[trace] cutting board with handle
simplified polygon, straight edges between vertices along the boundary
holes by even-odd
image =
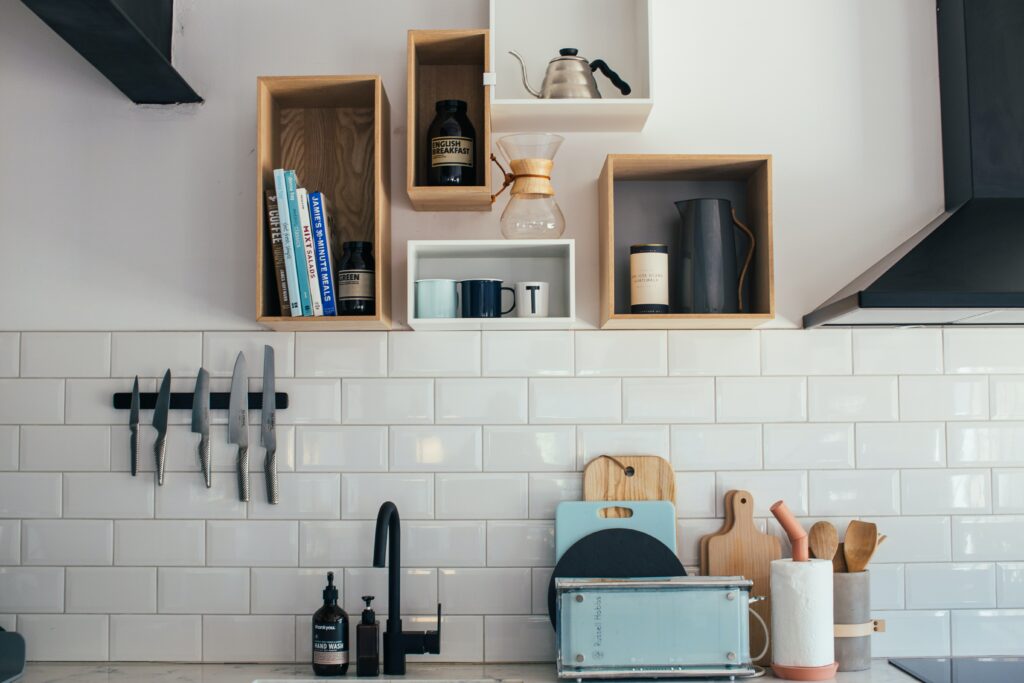
[[[753,581],[751,596],[765,596],[765,600],[754,603],[752,607],[770,628],[770,562],[781,558],[781,543],[778,537],[759,531],[753,519],[754,501],[752,495],[748,491],[738,490],[733,493],[730,504],[733,518],[732,527],[724,533],[715,535],[708,539],[708,571],[711,576],[742,576]],[[756,656],[765,645],[764,631],[760,623],[751,615],[750,626],[751,655]],[[770,652],[756,662],[763,665],[770,663]]]
[[[672,503],[665,501],[597,501],[591,502],[567,501],[559,504],[556,510],[555,529],[555,562],[559,560],[568,548],[590,534],[607,529],[630,529],[645,533],[664,543],[673,552],[677,552],[675,508]],[[616,509],[623,510],[627,516],[606,516],[601,513]]]
[[[675,502],[675,475],[669,462],[660,456],[644,455],[602,455],[589,462],[584,470],[584,501],[666,501]],[[625,513],[618,510],[612,510],[607,513],[609,517],[615,517]]]
[[[732,528],[734,520],[733,515],[732,498],[736,492],[733,490],[727,491],[724,498],[725,506],[725,518],[722,527],[716,532],[704,536],[700,538],[699,569],[702,576],[709,576],[708,561],[708,543],[712,537],[724,534]]]

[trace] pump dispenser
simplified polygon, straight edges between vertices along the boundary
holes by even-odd
[[[374,611],[371,607],[371,603],[375,596],[361,596],[366,605],[362,612],[361,621],[357,626],[357,676],[364,677],[375,677],[379,675],[379,626]]]
[[[323,592],[324,605],[314,613],[312,623],[312,669],[317,676],[343,676],[347,672],[349,659],[349,632],[348,615],[338,604],[338,590],[334,583],[334,572],[327,572],[328,583]]]

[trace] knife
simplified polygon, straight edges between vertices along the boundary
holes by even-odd
[[[238,445],[237,462],[239,496],[241,501],[246,502],[250,500],[248,476],[248,430],[247,421],[248,399],[248,383],[244,353],[239,352],[235,362],[230,390],[228,424],[228,442]]]
[[[162,485],[164,481],[166,458],[167,426],[170,398],[171,371],[168,369],[165,373],[160,387],[156,402],[153,419],[153,424],[158,433],[154,448],[155,453],[158,485]]]
[[[264,351],[263,392],[262,397],[261,420],[261,442],[266,451],[264,467],[268,500],[269,504],[277,504],[279,500],[279,494],[276,458],[275,406],[275,363],[274,348],[265,344]]]
[[[192,423],[191,432],[201,434],[198,449],[198,458],[207,489],[212,487],[211,459],[211,451],[209,439],[209,372],[200,367],[197,377],[193,396],[192,417]]]
[[[140,397],[138,376],[136,375],[133,386],[131,399],[129,429],[130,427],[130,445],[131,475],[136,477],[138,465],[138,454],[140,442],[139,426]]]

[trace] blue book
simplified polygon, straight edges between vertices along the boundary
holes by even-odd
[[[299,258],[303,259],[300,263],[305,264],[305,249],[302,237],[297,192],[298,187],[296,174],[294,170],[286,170],[284,174],[286,187],[288,211],[292,235],[293,254],[297,264]],[[299,270],[297,265],[297,275],[296,279],[302,316],[313,316],[308,278],[297,276],[305,273],[305,269]]]
[[[331,316],[337,315],[337,311],[334,292],[333,273],[333,267],[330,250],[330,241],[328,229],[328,208],[327,201],[322,192],[314,192],[309,194],[309,202],[312,226],[317,274],[323,309],[323,314]]]
[[[298,279],[290,217],[290,212],[288,208],[285,174],[284,169],[275,169],[273,173],[278,204],[278,210],[280,222],[281,238],[285,267],[289,308],[287,312],[282,310],[282,315],[303,316],[299,298]]]

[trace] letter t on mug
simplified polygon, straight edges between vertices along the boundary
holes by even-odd
[[[516,300],[517,304],[516,311],[518,317],[549,317],[549,297],[550,287],[548,282],[531,281],[516,283]]]

